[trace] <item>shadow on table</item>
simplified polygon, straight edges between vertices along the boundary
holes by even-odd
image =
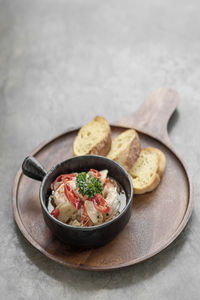
[[[44,256],[27,242],[16,227],[16,232],[20,242],[28,258],[42,271],[48,276],[60,282],[65,286],[69,285],[74,288],[80,291],[92,291],[102,289],[115,289],[130,286],[154,276],[170,265],[179,253],[185,242],[190,231],[190,229],[194,221],[194,216],[192,216],[186,227],[179,237],[167,248],[152,258],[142,263],[129,267],[118,270],[96,272],[72,269],[66,267],[56,263]]]

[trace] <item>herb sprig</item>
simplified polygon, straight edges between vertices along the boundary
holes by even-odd
[[[101,181],[91,175],[87,176],[87,174],[86,172],[82,172],[78,174],[76,178],[76,185],[79,189],[78,192],[83,196],[87,195],[88,198],[90,198],[94,196],[98,193],[102,193],[103,189],[103,187]]]

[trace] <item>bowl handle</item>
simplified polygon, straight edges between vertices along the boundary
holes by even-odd
[[[30,156],[29,156],[25,158],[22,165],[22,170],[25,175],[29,177],[37,180],[42,181],[47,172],[44,168],[34,157]]]

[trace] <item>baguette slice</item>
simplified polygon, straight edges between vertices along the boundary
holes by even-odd
[[[110,127],[108,123],[103,117],[97,116],[91,121],[91,122],[83,126],[80,130],[74,141],[73,148],[73,152],[74,156],[76,156],[90,154],[103,155],[101,156],[107,155],[111,147],[111,141],[112,143],[111,135],[111,131]]]
[[[165,156],[160,150],[156,148],[149,147],[141,150],[139,158],[137,160],[129,172],[132,177],[133,185],[135,194],[143,194],[147,192],[153,191],[159,184],[162,176],[164,172],[166,164],[166,160]]]
[[[139,155],[141,147],[140,146],[140,141],[139,137],[137,133],[134,129],[128,129],[119,135],[113,140],[110,152],[108,153],[107,157],[117,162],[122,165],[125,169],[130,170],[133,165],[133,164],[137,159]]]
[[[164,173],[166,166],[166,158],[163,152],[157,148],[152,147],[148,147],[148,149],[149,149],[156,152],[159,158],[158,173],[160,177],[162,177]]]

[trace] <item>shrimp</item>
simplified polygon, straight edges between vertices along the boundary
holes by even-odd
[[[60,185],[55,192],[54,192],[52,197],[55,205],[57,206],[58,205],[61,203],[65,203],[67,199],[67,198],[64,192],[64,184],[65,183],[61,184]],[[73,190],[74,189],[76,188],[76,182],[73,180],[67,182]]]
[[[108,178],[108,170],[105,169],[100,171],[91,168],[90,171],[83,176],[83,183],[86,185],[88,193],[81,189],[77,181],[78,173],[71,174],[63,174],[57,177],[55,181],[51,184],[52,193],[49,198],[55,209],[50,213],[60,221],[74,226],[88,226],[99,225],[114,218],[119,213],[119,209],[121,204],[120,200],[121,186],[112,178]],[[90,182],[91,176],[95,177],[97,179]]]
[[[85,203],[85,208],[87,213],[89,217],[93,223],[94,225],[98,225],[102,223],[103,221],[103,214],[95,208],[95,207],[92,201],[90,201],[86,200]]]
[[[104,184],[106,177],[107,179],[108,170],[106,169],[101,171],[100,172],[101,176],[100,180],[102,184]]]
[[[57,207],[59,210],[58,220],[60,220],[62,222],[66,223],[72,216],[77,210],[76,209],[67,199],[64,203],[60,203]]]
[[[107,204],[110,208],[110,209],[108,213],[104,214],[104,217],[106,220],[111,219],[116,215],[119,210],[120,204],[120,197],[117,191],[117,187],[113,184],[111,183],[107,183],[105,187],[103,193],[104,199],[105,199]]]
[[[52,198],[53,200],[55,205],[57,206],[58,205],[62,203],[66,203],[65,202],[67,199],[64,192],[64,184],[61,184],[57,189],[54,193],[53,191]]]

